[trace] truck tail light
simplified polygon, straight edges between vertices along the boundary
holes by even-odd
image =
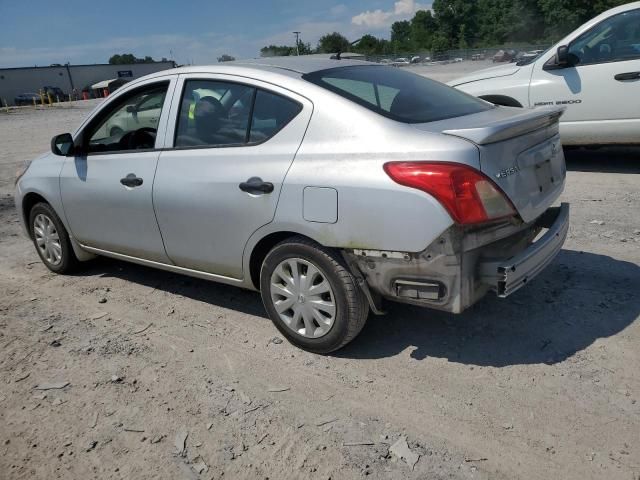
[[[465,165],[440,162],[430,162],[409,161],[405,162],[389,162],[384,165],[384,170],[396,183],[423,191],[433,196],[445,207],[456,223],[464,225],[477,224],[515,215],[515,209],[500,188],[481,172]]]

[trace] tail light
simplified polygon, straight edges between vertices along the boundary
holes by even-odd
[[[396,183],[421,190],[433,196],[445,207],[456,223],[467,225],[481,223],[515,215],[515,209],[498,186],[482,173],[470,167],[464,165],[440,162],[412,162],[389,162],[384,165],[384,170]]]

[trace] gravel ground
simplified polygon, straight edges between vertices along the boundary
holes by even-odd
[[[637,347],[640,340],[640,152],[636,149],[568,151],[568,184],[562,200],[572,203],[572,223],[567,244],[555,262],[526,288],[503,301],[491,295],[459,317],[395,304],[386,317],[371,317],[360,338],[332,357],[305,353],[280,340],[255,293],[106,259],[92,262],[77,276],[55,276],[40,263],[33,247],[21,234],[12,199],[13,175],[18,163],[46,149],[52,135],[75,127],[94,105],[0,114],[0,381],[0,478],[282,478],[501,479],[640,479],[640,355]],[[422,67],[441,80],[474,63],[442,67]],[[409,452],[390,446],[406,437]]]

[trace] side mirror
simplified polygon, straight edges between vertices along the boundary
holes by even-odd
[[[560,68],[567,67],[571,65],[569,51],[569,47],[565,45],[558,47],[556,57],[556,65]]]
[[[51,141],[51,150],[55,155],[62,156],[70,156],[74,154],[74,142],[72,137],[70,133],[64,133],[53,137]]]
[[[127,113],[131,113],[133,114],[137,113],[136,109],[134,105],[129,105],[126,107],[126,111]]]

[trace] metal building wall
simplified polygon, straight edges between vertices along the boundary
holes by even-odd
[[[22,93],[36,93],[44,86],[53,86],[61,88],[65,94],[71,93],[74,86],[79,92],[85,87],[103,80],[118,78],[118,71],[131,71],[132,75],[129,79],[134,79],[148,74],[167,69],[174,68],[174,62],[159,62],[147,64],[113,65],[105,64],[83,65],[75,65],[55,67],[33,67],[0,69],[0,101],[6,101],[8,105],[13,105],[15,96]]]

